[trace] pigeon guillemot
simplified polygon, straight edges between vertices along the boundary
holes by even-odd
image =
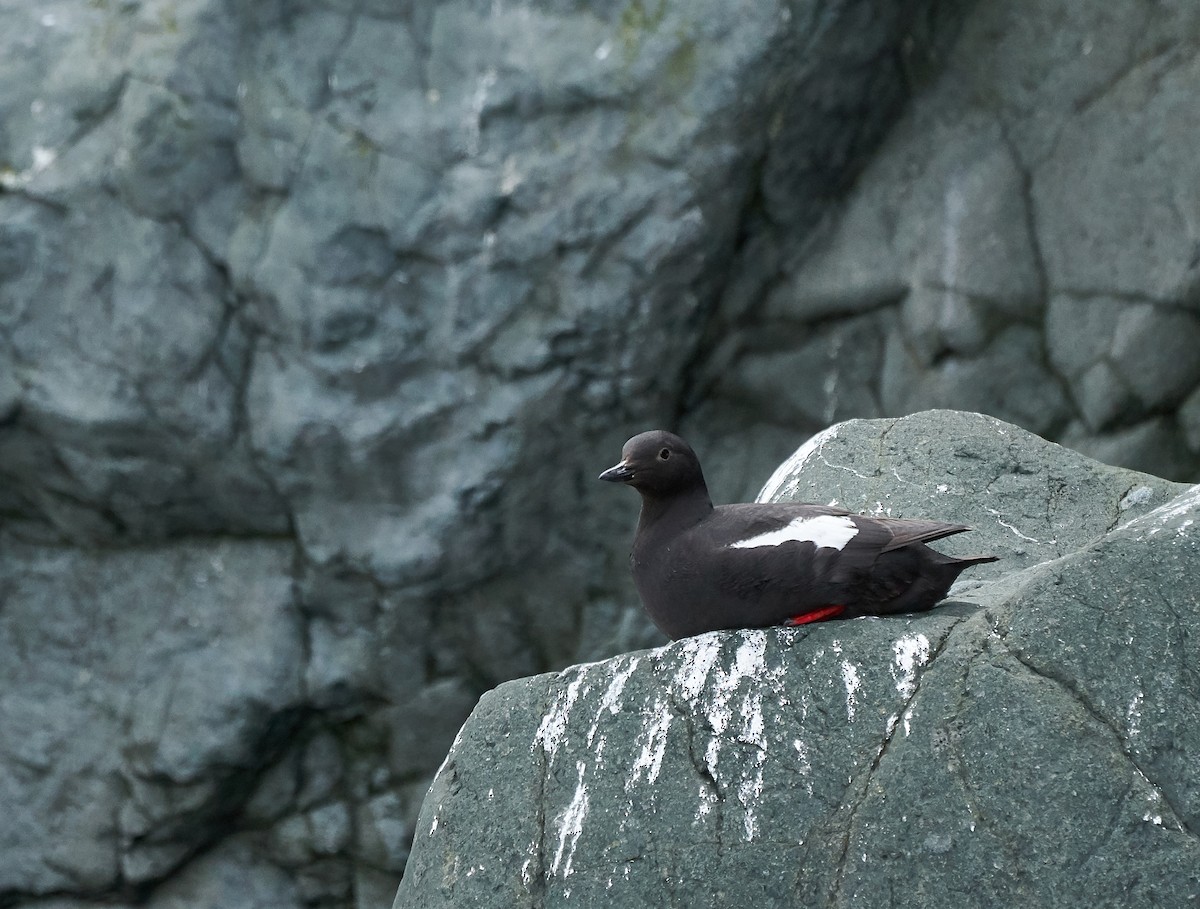
[[[696,454],[680,437],[665,431],[651,431],[632,437],[622,449],[622,461],[600,474],[598,479],[629,484],[642,495],[642,507],[631,554],[633,579],[649,617],[673,640],[713,630],[805,623],[830,619],[928,610],[941,600],[960,573],[971,565],[997,560],[992,555],[958,559],[930,549],[924,543],[971,529],[961,524],[857,515],[841,508],[814,504],[752,503],[713,507]]]

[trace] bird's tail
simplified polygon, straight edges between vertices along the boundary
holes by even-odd
[[[960,566],[964,569],[972,565],[988,563],[998,561],[999,557],[988,555],[981,555],[979,556],[957,557],[952,557],[955,564]]]

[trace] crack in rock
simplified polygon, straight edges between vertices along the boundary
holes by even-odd
[[[951,636],[965,619],[959,618],[947,629],[924,662],[910,664],[912,671],[911,677],[903,676],[897,679],[897,689],[902,698],[900,709],[889,717],[883,738],[869,766],[848,788],[848,792],[857,791],[850,804],[830,897],[835,900],[841,897],[847,870],[851,842],[854,836],[857,815],[870,796],[870,785],[903,720],[906,726],[911,709],[920,691],[922,680],[934,663],[944,650]],[[896,649],[897,657],[902,651],[897,640]]]
[[[1078,687],[1073,680],[1043,669],[1035,664],[1027,655],[1003,641],[1003,651],[1033,675],[1050,683],[1081,707],[1087,715],[1110,734],[1120,753],[1137,774],[1152,790],[1169,810],[1176,830],[1199,842],[1200,838],[1184,820],[1185,814],[1178,809],[1159,784],[1154,781],[1141,765],[1130,748],[1125,732],[1113,720],[1097,709]]]

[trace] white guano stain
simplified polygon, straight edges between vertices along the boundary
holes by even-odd
[[[577,761],[578,778],[577,787],[570,803],[564,812],[560,821],[558,846],[550,871],[551,875],[558,875],[561,866],[563,878],[567,878],[572,872],[573,858],[589,807],[589,798],[587,788],[584,782],[587,766],[585,762]]]
[[[897,691],[902,699],[906,701],[915,693],[917,670],[928,661],[930,653],[930,642],[924,634],[916,633],[901,637],[893,645],[893,658],[891,670]]]
[[[637,657],[631,657],[626,667],[615,672],[599,703],[595,718],[587,734],[586,738],[588,745],[592,746],[601,722],[606,715],[615,716],[621,712],[620,698],[626,684],[635,671],[641,659]],[[603,736],[599,745],[603,747]]]
[[[905,704],[903,711],[900,715],[893,714],[888,719],[885,738],[890,737],[898,721],[902,722],[905,736],[911,735],[911,723],[913,715],[913,705],[911,701],[917,689],[917,674],[919,669],[929,662],[931,651],[930,642],[924,634],[914,633],[905,635],[894,642],[891,673],[895,682],[897,693]]]
[[[541,866],[539,859],[541,853],[542,845],[539,837],[534,837],[529,843],[524,854],[528,856],[521,866],[521,878],[524,884],[528,886],[532,884],[534,877],[532,869],[535,861]]]
[[[812,767],[807,744],[799,738],[795,738],[792,744],[797,754],[797,770],[804,777],[806,793],[811,797],[814,793],[813,784],[811,776],[812,772]]]
[[[1012,524],[1004,520],[1000,511],[989,507],[985,507],[986,511],[996,517],[998,524],[1008,530],[1020,539],[1036,544],[1053,545],[1057,543],[1056,539],[1046,541],[1042,541],[1029,535],[1024,533]]]
[[[559,747],[566,737],[571,711],[578,698],[586,677],[588,666],[578,666],[560,673],[560,677],[569,672],[574,672],[575,676],[567,685],[565,689],[560,689],[554,703],[542,720],[531,744],[531,750],[541,745],[549,761],[553,762]]]
[[[1132,519],[1116,528],[1115,533],[1132,529],[1145,530],[1145,537],[1151,537],[1173,526],[1179,536],[1185,535],[1194,522],[1192,514],[1200,509],[1200,483],[1193,486],[1174,499],[1143,515]]]
[[[461,726],[456,734],[451,746],[435,774],[435,778],[442,775],[448,765],[451,761],[462,741],[465,724]]]
[[[634,762],[625,783],[625,790],[629,791],[641,778],[644,772],[647,782],[653,784],[658,778],[666,751],[667,737],[672,718],[670,706],[666,701],[659,699],[651,711],[652,720],[644,725],[636,740],[641,744],[641,750]]]
[[[531,750],[543,749],[549,766],[558,758],[571,758],[579,772],[574,794],[559,816],[547,874],[564,878],[572,873],[574,852],[584,829],[591,799],[587,783],[607,761],[625,760],[624,786],[630,814],[638,801],[657,799],[655,786],[667,766],[669,740],[681,710],[696,714],[696,752],[711,779],[698,785],[695,822],[718,817],[748,843],[764,835],[757,809],[764,793],[770,743],[764,700],[775,690],[781,704],[789,703],[786,694],[778,689],[785,667],[767,665],[769,630],[753,630],[734,636],[716,633],[694,637],[643,654],[574,667],[560,674],[547,710],[533,738]],[[663,686],[643,700],[640,686],[636,706],[629,702],[628,685],[635,674],[650,672]],[[611,718],[632,711],[639,719],[635,734],[618,736]],[[812,789],[808,748],[797,738],[796,751],[808,791]],[[859,684],[856,667],[843,661],[848,670],[847,686],[851,717]],[[538,875],[531,860],[521,867],[522,881]],[[725,811],[713,813],[718,800],[723,800]]]
[[[722,636],[720,633],[711,633],[686,639],[680,646],[681,654],[680,667],[673,680],[674,687],[687,699],[694,702],[700,695],[708,681],[708,676],[720,653]]]
[[[857,707],[857,694],[862,685],[857,666],[847,659],[841,659],[840,664],[841,675],[846,692],[846,705],[848,722],[854,720]],[[837,656],[841,657],[843,652],[840,641],[834,640],[831,646]]]
[[[887,719],[885,725],[885,732],[883,740],[885,742],[889,740],[901,718],[899,714],[892,713]],[[882,752],[883,745],[881,742],[880,753]]]
[[[451,746],[435,774],[435,779],[442,776],[452,761],[463,739],[464,724],[457,732]],[[440,815],[435,811],[427,836],[433,836],[439,827],[440,819]]]
[[[783,527],[776,530],[770,531],[730,544],[728,548],[740,549],[777,546],[790,542],[811,542],[818,548],[829,548],[842,550],[860,531],[848,515],[822,515],[814,517],[796,518]]]
[[[786,489],[789,492],[795,492],[798,480],[797,476],[807,463],[823,446],[837,437],[840,424],[830,427],[814,435],[775,470],[758,495],[757,501],[762,502],[770,500]]]
[[[1143,771],[1135,765],[1134,769],[1140,781],[1141,785],[1145,787],[1145,797],[1147,805],[1142,819],[1157,826],[1167,826],[1171,829],[1181,831],[1185,829],[1180,820],[1172,813],[1167,799],[1159,787],[1147,777]]]
[[[581,697],[590,694],[592,687],[590,678],[593,672],[608,678],[608,684],[597,706],[596,714],[586,734],[587,745],[594,748],[595,757],[600,760],[606,744],[605,736],[598,734],[605,715],[616,715],[622,711],[621,696],[626,684],[636,670],[641,657],[616,657],[611,661],[592,662],[571,667],[558,674],[560,679],[570,678],[565,687],[559,688],[552,705],[543,718],[531,744],[531,750],[541,747],[552,764],[560,746],[566,739],[573,709]],[[626,659],[628,664],[613,672],[611,667]]]
[[[762,762],[756,763],[755,774],[753,778],[748,777],[742,780],[738,787],[738,798],[744,809],[743,822],[743,829],[745,842],[752,842],[757,832],[757,820],[752,806],[757,803],[762,794],[763,788],[763,771]]]
[[[1151,823],[1156,826],[1164,826],[1164,820],[1162,812],[1163,800],[1160,791],[1150,783],[1143,773],[1139,769],[1139,774],[1150,788],[1146,795],[1147,806],[1144,812],[1142,820]]]
[[[748,843],[760,832],[755,808],[762,795],[768,748],[762,692],[783,670],[766,668],[767,631],[744,632],[728,669],[718,664],[723,637],[716,635],[706,636],[684,645],[680,666],[674,676],[676,690],[703,711],[711,732],[703,754],[706,770],[719,787],[733,794],[742,811],[742,833]],[[714,797],[707,787],[700,787],[695,820],[699,821],[709,813]],[[722,752],[732,743],[748,747],[738,749],[736,760],[722,763]],[[731,774],[725,771],[725,763],[734,768]]]
[[[724,734],[728,731],[733,718],[732,699],[743,680],[756,678],[761,672],[765,663],[765,632],[758,631],[746,634],[735,655],[733,664],[727,672],[719,666],[710,673],[712,689],[708,699],[707,718],[713,733],[705,752],[705,758],[709,771],[715,774]],[[761,711],[761,699],[757,705]]]
[[[737,737],[738,741],[752,745],[754,750],[749,772],[745,773],[738,787],[738,798],[744,809],[743,828],[746,842],[752,841],[758,830],[754,807],[763,794],[764,772],[768,745],[765,735],[765,723],[761,694],[749,691],[743,700],[741,708],[742,726]]]
[[[861,680],[856,666],[847,660],[843,660],[841,664],[842,675],[847,694],[847,713],[849,721],[854,719],[857,703],[857,693],[861,686]]]

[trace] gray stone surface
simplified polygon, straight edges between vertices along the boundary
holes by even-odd
[[[796,426],[815,432],[838,419],[897,415],[935,406],[987,412],[1104,460],[1183,481],[1200,479],[1197,409],[1186,405],[1200,378],[1200,166],[1185,135],[1199,114],[1195,91],[1200,12],[1193,3],[1114,4],[1069,0],[1010,0],[978,4],[908,61],[916,90],[911,104],[835,209],[811,234],[765,230],[743,248],[711,335],[725,340],[724,356],[701,361],[682,427],[701,452],[737,429],[761,460],[730,463],[721,482],[751,493],[750,478],[769,470],[793,448]],[[826,338],[825,359],[791,356],[817,338]],[[791,402],[802,395],[806,403],[800,416]]]
[[[811,497],[815,487],[845,504],[891,513],[970,521],[978,531],[953,540],[1003,558],[976,571],[947,604],[920,616],[824,623],[797,629],[718,632],[506,684],[485,695],[457,738],[427,797],[396,907],[651,906],[1191,906],[1200,895],[1200,787],[1194,769],[1200,726],[1200,596],[1197,591],[1200,490],[1096,463],[988,417],[925,413],[914,418],[844,423],[805,446],[764,489],[765,498]]]
[[[248,791],[300,719],[303,628],[292,605],[288,547],[263,543],[250,546],[225,543],[93,554],[23,545],[8,539],[0,567],[0,690],[0,714],[5,732],[0,747],[0,801],[7,817],[0,834],[7,892],[100,892],[121,880],[134,887],[163,876],[220,835],[236,805],[230,796]]]
[[[619,446],[627,425],[673,412],[749,211],[802,228],[852,163],[863,159],[898,114],[907,91],[895,61],[922,1],[869,9],[848,0],[731,7],[722,3],[533,4],[142,1],[6,5],[0,12],[0,636],[0,793],[12,819],[0,835],[0,905],[55,898],[165,903],[343,906],[389,900],[402,870],[421,794],[479,692],[501,680],[655,640],[618,589],[628,582],[620,549],[597,543],[624,533],[627,504],[592,486],[602,449]]]
[[[1004,575],[1075,552],[1130,518],[1162,505],[1188,488],[1184,485],[1098,462],[987,415],[950,411],[930,411],[898,419],[856,420],[838,424],[813,437],[779,467],[758,493],[762,501],[811,501],[838,504],[855,512],[896,517],[926,517],[968,524],[974,532],[939,541],[936,547],[951,554],[992,553],[1004,556],[1000,562],[973,568],[959,580],[960,588],[982,578]]]
[[[1101,0],[956,4],[806,0],[735,7],[715,2],[564,3],[162,0],[47,2],[0,7],[0,578],[0,637],[21,652],[40,698],[0,698],[0,726],[22,730],[0,771],[22,833],[17,850],[0,849],[0,904],[56,899],[151,901],[181,874],[310,869],[295,897],[313,905],[369,904],[400,875],[420,795],[477,694],[502,680],[658,642],[636,609],[625,565],[630,503],[592,481],[627,436],[656,424],[682,430],[702,453],[715,491],[726,501],[748,496],[801,439],[835,421],[941,406],[990,411],[1104,459],[1178,479],[1200,477],[1197,311],[1196,10],[1190,2],[1114,5]],[[239,590],[258,591],[268,578],[281,599],[270,620],[299,640],[292,681],[263,701],[260,653],[219,661],[226,685],[197,676],[154,726],[161,693],[144,679],[193,678],[191,646],[157,639],[158,620],[186,603],[198,625],[275,647],[274,631],[226,619]],[[189,579],[215,549],[246,576],[197,590]],[[92,650],[57,645],[64,609],[83,615]],[[19,756],[53,741],[81,782]],[[368,834],[377,799],[400,800],[399,826]],[[139,761],[194,752],[194,777]],[[128,778],[139,780],[116,820],[103,817]],[[91,627],[86,617],[120,604],[122,625]],[[84,685],[104,706],[84,709],[79,669],[109,681]],[[75,824],[62,837],[41,805]]]

